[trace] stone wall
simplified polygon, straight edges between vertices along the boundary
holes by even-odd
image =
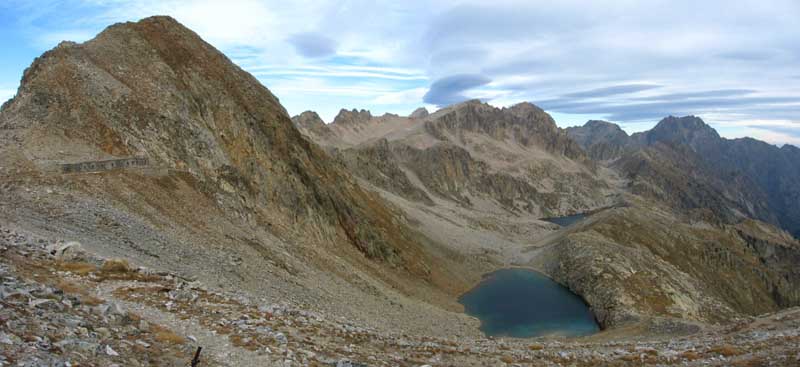
[[[148,158],[140,157],[135,158],[128,158],[97,161],[89,161],[76,163],[62,164],[61,167],[62,173],[98,172],[119,169],[142,167],[148,166]]]

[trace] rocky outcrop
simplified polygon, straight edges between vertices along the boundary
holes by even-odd
[[[800,250],[797,241],[766,224],[755,222],[734,226],[691,226],[671,214],[656,207],[645,208],[638,202],[629,207],[612,209],[596,214],[589,224],[565,236],[545,249],[538,266],[583,297],[591,306],[601,324],[606,327],[614,327],[652,317],[670,318],[698,322],[728,322],[744,315],[756,315],[798,305],[796,280],[797,272],[790,264],[796,263]]]
[[[664,119],[651,130],[643,133],[633,135],[633,139],[649,146],[660,144],[672,147],[682,146],[686,147],[686,151],[694,153],[692,157],[704,165],[704,175],[721,183],[721,186],[729,192],[728,196],[736,198],[743,197],[753,198],[747,206],[754,209],[743,211],[747,216],[780,225],[795,235],[800,231],[800,206],[794,204],[800,196],[800,155],[792,154],[793,149],[784,149],[750,138],[729,140],[721,138],[715,130],[696,117],[688,116],[683,118],[669,117]]]
[[[410,200],[424,203],[428,205],[433,205],[433,201],[425,191],[411,183],[408,177],[399,164],[387,140],[383,139],[375,144],[361,148],[338,151],[337,154],[351,170],[367,181],[376,186]]]
[[[746,177],[739,175],[728,176],[726,180],[713,174],[714,168],[709,166],[703,159],[683,145],[672,146],[663,144],[657,144],[626,154],[612,165],[629,178],[629,190],[633,193],[670,205],[678,212],[695,219],[721,223],[734,223],[744,217],[759,218],[776,224],[776,220],[765,204],[766,199],[754,184]]]
[[[305,111],[299,115],[292,117],[292,121],[294,124],[303,134],[313,136],[319,139],[328,139],[332,138],[334,134],[328,126],[323,121],[316,112],[310,111]]]
[[[353,109],[349,111],[345,109],[341,109],[340,111],[334,119],[332,123],[340,126],[355,127],[366,123],[373,118],[372,114],[368,111],[363,109],[361,110]]]
[[[620,157],[627,150],[631,148],[631,142],[629,136],[618,125],[603,121],[595,120],[590,120],[585,125],[578,127],[570,127],[565,130],[569,137],[578,143],[588,154],[592,159],[602,161],[615,159]]]
[[[499,141],[511,140],[524,146],[537,146],[551,153],[565,156],[571,159],[581,160],[587,157],[581,148],[562,131],[557,127],[553,119],[541,109],[529,103],[521,103],[508,108],[497,108],[483,103],[478,100],[473,100],[446,108],[427,121],[424,127],[431,135],[440,139],[445,139],[445,134],[451,135],[463,141],[463,132],[483,133]]]
[[[423,119],[430,115],[428,111],[425,107],[421,107],[416,109],[409,115],[409,118],[416,119]]]
[[[652,145],[658,142],[670,145],[681,144],[686,144],[693,148],[708,145],[714,146],[720,142],[721,138],[715,130],[703,122],[703,120],[695,116],[686,116],[682,117],[668,116],[660,121],[654,128],[643,133],[634,134],[633,139],[643,145]]]

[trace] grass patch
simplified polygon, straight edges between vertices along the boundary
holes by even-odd
[[[717,346],[711,349],[709,352],[715,354],[721,355],[725,357],[737,356],[743,354],[741,350],[733,346],[729,345],[724,345],[720,346]]]
[[[55,266],[57,270],[62,271],[70,272],[79,275],[84,276],[96,271],[97,267],[92,264],[84,262],[56,262]]]
[[[693,361],[701,358],[700,354],[694,351],[685,351],[679,356],[684,359],[691,361]]]
[[[132,272],[129,264],[126,260],[122,259],[110,259],[105,261],[104,261],[100,269],[101,272],[108,274],[114,274],[125,273]]]
[[[153,334],[153,338],[157,341],[162,343],[173,344],[185,344],[187,340],[183,337],[175,333],[170,330],[160,326],[156,325],[151,325],[150,329]]]
[[[62,280],[60,280],[55,284],[56,288],[61,289],[64,293],[74,295],[79,299],[81,303],[90,306],[97,306],[105,303],[105,301],[92,295],[92,294],[89,290],[74,283]]]

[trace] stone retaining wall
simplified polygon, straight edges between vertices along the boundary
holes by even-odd
[[[98,172],[119,169],[142,167],[148,166],[148,162],[147,158],[141,157],[135,158],[128,158],[97,161],[89,161],[76,163],[62,164],[61,169],[62,173]]]

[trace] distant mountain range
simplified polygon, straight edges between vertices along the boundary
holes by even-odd
[[[732,139],[721,138],[716,131],[696,116],[678,117],[668,117],[660,121],[653,129],[629,136],[616,125],[601,121],[589,121],[584,126],[565,129],[568,133],[593,159],[613,162],[631,181],[632,188],[641,193],[646,192],[645,181],[649,188],[659,188],[650,194],[689,210],[711,209],[720,219],[731,220],[745,216],[759,219],[780,226],[800,238],[800,149],[788,144],[781,148],[752,138]],[[696,182],[706,183],[703,187],[697,187]]]

